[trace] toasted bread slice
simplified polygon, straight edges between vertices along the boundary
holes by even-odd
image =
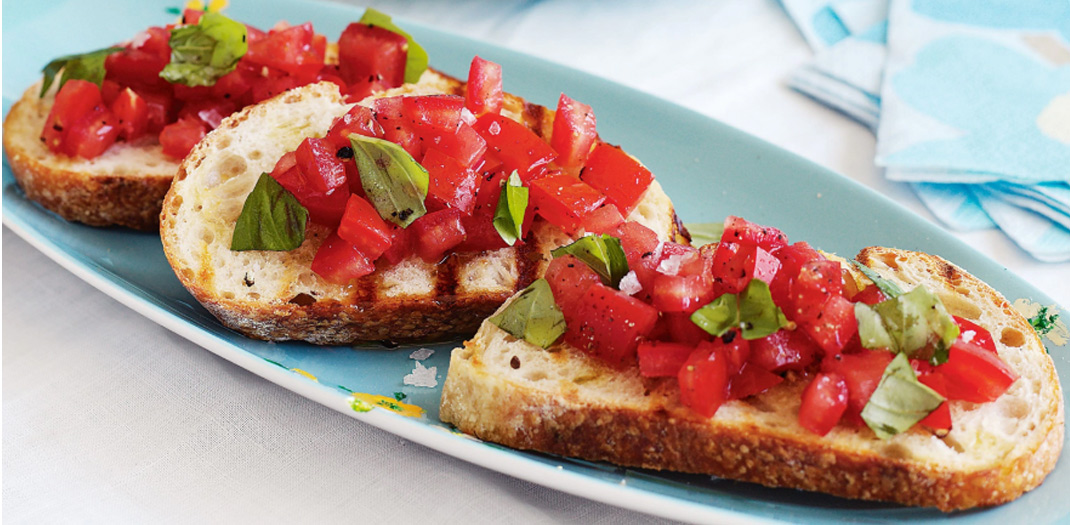
[[[414,257],[392,266],[380,261],[376,272],[346,285],[330,284],[311,271],[310,265],[317,248],[330,232],[310,222],[304,244],[293,252],[237,251],[229,250],[234,225],[247,196],[262,172],[269,172],[284,153],[295,150],[306,136],[323,136],[336,118],[353,106],[344,102],[332,84],[317,84],[300,88],[233,115],[205,138],[184,161],[166,199],[161,220],[161,235],[166,255],[181,281],[194,296],[226,325],[254,338],[273,340],[301,339],[320,344],[345,344],[361,341],[419,341],[473,333],[481,321],[516,291],[523,288],[543,272],[549,259],[549,250],[569,241],[567,235],[549,224],[536,220],[531,241],[516,247],[481,253],[453,254],[440,264],[430,264]],[[630,217],[648,226],[668,240],[678,229],[670,202],[655,181]],[[552,129],[552,111],[507,95],[503,113],[548,138]],[[428,70],[418,83],[390,90],[381,95],[463,93],[463,82]]]
[[[923,283],[940,296],[951,313],[973,320],[993,333],[1000,357],[1021,376],[1002,397],[991,403],[952,402],[953,429],[943,439],[918,427],[883,441],[868,429],[840,424],[823,438],[802,428],[797,421],[801,393],[809,378],[794,375],[761,395],[723,404],[713,418],[703,418],[680,404],[675,379],[645,380],[634,367],[620,372],[562,343],[545,350],[513,337],[486,321],[475,337],[453,352],[442,396],[440,417],[466,433],[508,446],[636,467],[708,474],[774,486],[825,492],[838,496],[936,507],[945,511],[1004,503],[1039,485],[1054,466],[1063,444],[1064,412],[1061,390],[1053,363],[1029,323],[989,286],[939,257],[901,250],[867,247],[857,258],[906,290]]]
[[[81,222],[95,226],[119,225],[141,230],[156,230],[163,199],[179,166],[179,161],[164,154],[158,140],[149,137],[130,143],[117,143],[100,156],[89,160],[52,153],[39,138],[55,99],[56,85],[43,97],[37,97],[41,87],[39,83],[28,89],[12,107],[3,124],[3,145],[16,180],[28,197],[67,220]]]

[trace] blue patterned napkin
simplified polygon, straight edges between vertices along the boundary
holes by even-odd
[[[1070,3],[1062,0],[783,0],[783,5],[817,53],[813,63],[798,70],[788,82],[794,88],[862,122],[878,133],[876,165],[884,167],[887,178],[910,183],[926,206],[948,226],[962,231],[998,227],[1037,259],[1051,262],[1070,261]]]

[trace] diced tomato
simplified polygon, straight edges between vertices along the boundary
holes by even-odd
[[[413,250],[412,233],[409,228],[401,228],[393,225],[392,230],[392,238],[390,246],[382,256],[391,264],[395,265],[414,254]]]
[[[517,170],[522,180],[527,184],[532,180],[541,177],[546,171],[548,166],[557,156],[552,147],[527,127],[506,117],[495,114],[486,114],[479,118],[473,127],[485,140],[489,151],[493,151],[501,161],[506,172]]]
[[[638,345],[637,352],[640,374],[644,377],[673,377],[677,376],[681,368],[694,350],[693,346],[684,344],[656,341],[644,341]]]
[[[315,82],[321,82],[325,81],[333,83],[339,88],[339,93],[344,97],[349,94],[349,85],[344,81],[340,75],[339,67],[337,65],[325,64],[320,70],[316,77]]]
[[[428,95],[426,96],[410,96],[402,97],[402,112],[408,118],[416,132],[424,138],[426,142],[430,142],[430,138],[436,135],[449,134],[454,134],[461,122],[461,110],[464,106],[464,100],[461,96],[449,95]]]
[[[234,104],[226,100],[210,99],[187,102],[179,113],[179,119],[193,119],[201,121],[209,130],[214,129],[219,126],[223,119],[227,117],[234,112],[237,108]]]
[[[544,177],[530,182],[530,202],[536,212],[552,224],[561,228],[570,235],[575,233],[582,221],[605,201],[606,197],[577,178],[564,174],[557,174]]]
[[[803,370],[813,362],[819,350],[814,342],[800,330],[779,330],[771,335],[751,341],[751,353],[749,359],[752,363],[772,372],[782,372],[788,370]]]
[[[174,100],[169,91],[148,91],[135,89],[135,92],[146,102],[148,115],[147,122],[147,132],[150,134],[159,134],[165,126],[173,121],[175,114],[175,105]]]
[[[417,255],[427,262],[432,263],[437,263],[441,261],[444,254],[464,241],[465,233],[461,218],[462,216],[460,210],[448,208],[426,214],[414,221],[409,227]]]
[[[952,316],[960,328],[960,339],[967,343],[971,343],[992,353],[997,354],[995,343],[990,332],[984,328],[969,320],[958,316]]]
[[[870,284],[849,298],[853,302],[861,302],[870,305],[874,305],[887,299],[883,292],[875,284]]]
[[[637,222],[624,222],[614,234],[620,239],[630,268],[636,275],[646,294],[652,291],[654,280],[657,275],[656,269],[661,259],[660,243],[656,233]]]
[[[738,293],[744,290],[752,278],[757,278],[768,283],[772,281],[779,270],[781,265],[778,259],[759,246],[752,244],[745,244],[723,241],[717,244],[714,254],[712,270],[717,294],[726,293]]]
[[[597,138],[596,127],[596,119],[592,108],[561,93],[553,123],[553,133],[551,137],[551,145],[558,155],[555,163],[569,174],[577,175],[584,166]]]
[[[728,216],[724,223],[724,230],[720,242],[732,242],[744,244],[751,244],[759,246],[768,252],[774,252],[787,246],[787,237],[778,229],[756,224],[736,216]]]
[[[500,114],[503,104],[502,73],[500,65],[475,56],[470,67],[465,97],[465,107],[478,118],[486,114]]]
[[[721,405],[726,401],[728,381],[729,376],[726,356],[709,345],[698,345],[679,371],[677,376],[680,387],[680,399],[682,404],[689,407],[698,414],[705,417],[713,417]]]
[[[349,195],[345,211],[337,230],[338,236],[353,245],[369,259],[373,261],[389,248],[392,241],[392,232],[390,227],[380,216],[374,207],[365,199],[357,195]]]
[[[303,140],[295,152],[297,165],[308,184],[313,190],[323,193],[331,192],[337,188],[343,188],[347,186],[345,170],[341,160],[336,156],[337,150],[326,140],[321,138],[309,137]]]
[[[807,333],[814,342],[827,354],[832,354],[842,350],[851,338],[857,334],[857,320],[855,316],[853,303],[841,296],[837,295],[832,297],[824,304],[822,309],[814,318],[799,322],[800,328]]]
[[[658,319],[658,313],[652,306],[597,282],[589,287],[580,301],[580,306],[575,315],[577,321],[569,325],[564,339],[575,347],[588,352],[613,366],[625,366],[634,359],[639,339],[652,331]]]
[[[690,318],[691,313],[681,312],[663,312],[661,319],[667,329],[667,336],[673,341],[693,346],[698,344],[699,342],[709,340],[711,335],[693,322]]]
[[[277,163],[271,174],[273,178],[294,195],[298,202],[308,210],[310,218],[313,222],[332,227],[337,226],[345,212],[350,193],[347,187],[340,187],[331,192],[320,192],[313,189],[297,164],[296,152],[287,152]]]
[[[181,84],[172,84],[174,98],[178,100],[185,101],[205,100],[212,97],[213,91],[211,86],[188,86]]]
[[[183,12],[181,23],[184,25],[195,25],[199,23],[200,19],[203,15],[205,11],[194,9],[186,8]]]
[[[247,52],[243,58],[247,62],[273,68],[291,75],[298,81],[298,85],[313,81],[324,64],[324,51],[314,44],[315,36],[311,22],[268,33],[267,38],[261,38],[249,43]],[[341,46],[339,50],[341,61]]]
[[[177,159],[184,158],[192,150],[194,146],[202,140],[206,134],[206,129],[200,121],[191,119],[183,119],[167,125],[160,131],[159,140],[165,154]]]
[[[376,26],[358,23],[350,23],[342,33],[338,42],[339,68],[342,78],[349,84],[371,79],[382,79],[389,88],[403,85],[408,44],[404,36]]]
[[[129,88],[125,88],[117,94],[111,105],[111,110],[117,119],[117,125],[120,130],[119,136],[127,141],[136,140],[146,133],[148,125],[148,105],[146,101]]]
[[[918,423],[935,430],[950,430],[952,425],[950,409],[949,403],[945,401],[932,412]],[[946,379],[942,374],[926,373],[918,373],[918,380],[946,398],[947,396],[947,384]]]
[[[786,302],[782,308],[787,318],[800,323],[816,318],[826,307],[826,303],[833,297],[842,297],[842,276],[840,270],[840,263],[830,260],[822,259],[808,261],[802,265],[798,273],[791,282],[789,289],[789,295]]]
[[[798,416],[800,425],[810,431],[822,436],[826,435],[841,419],[849,404],[849,390],[847,382],[841,374],[834,372],[817,374],[802,394],[802,399]]]
[[[713,281],[708,275],[670,275],[658,274],[654,279],[652,294],[652,303],[654,307],[663,312],[677,312],[690,313],[707,304],[714,299]]]
[[[403,107],[403,96],[378,98],[374,101],[373,106],[376,121],[381,125],[384,131],[383,138],[399,145],[418,161],[422,160],[422,146],[419,137],[406,117]]]
[[[848,409],[844,414],[856,423],[861,423],[860,414],[879,383],[884,371],[895,355],[885,350],[864,350],[855,354],[838,354],[826,356],[821,363],[822,371],[828,373],[832,372],[837,373],[843,377],[846,383],[848,392]]]
[[[344,147],[351,146],[349,135],[354,134],[376,138],[381,138],[384,134],[382,126],[377,122],[371,109],[365,106],[356,105],[336,120],[325,138],[336,150]]]
[[[478,185],[478,178],[475,172],[460,165],[457,161],[436,149],[429,149],[421,163],[428,171],[430,180],[427,201],[429,209],[435,210],[447,208],[453,208],[458,210],[464,215],[471,215],[476,202],[476,189]]]
[[[748,360],[751,351],[749,341],[743,338],[740,334],[739,330],[733,329],[718,338],[714,338],[711,342],[700,343],[703,344],[708,344],[718,348],[726,355],[728,370],[730,376],[739,372]]]
[[[295,77],[287,75],[278,76],[274,75],[273,76],[261,77],[254,82],[251,89],[251,97],[253,102],[256,103],[269,99],[301,85],[300,81]]]
[[[71,125],[64,138],[64,152],[70,155],[90,159],[98,156],[114,143],[120,132],[118,121],[107,108],[100,105]]]
[[[45,122],[41,137],[49,149],[57,153],[64,153],[64,142],[70,128],[76,123],[99,107],[104,108],[100,90],[96,85],[89,81],[75,79],[65,83],[55,96],[55,101]]]
[[[493,225],[493,220],[507,173],[499,172],[480,182],[476,197],[475,206],[470,216],[465,216],[462,220],[466,233],[466,240],[457,247],[457,251],[479,251],[492,250],[506,247],[507,245]],[[525,218],[524,224],[529,226],[531,221]]]
[[[567,323],[574,318],[574,313],[578,310],[579,302],[591,285],[601,283],[601,279],[595,271],[579,259],[571,255],[564,255],[555,258],[550,262],[545,273],[545,277],[549,284],[554,296],[555,302],[563,312]]]
[[[375,77],[370,77],[347,84],[345,92],[346,96],[346,101],[350,103],[357,103],[362,101],[372,95],[386,90],[392,87],[377,76]]]
[[[311,269],[327,281],[338,284],[345,284],[354,279],[360,278],[373,272],[375,268],[374,264],[354,246],[341,238],[336,233],[332,233],[318,249],[311,264]]]
[[[662,243],[661,255],[655,268],[660,274],[671,275],[697,275],[705,273],[704,277],[712,278],[707,271],[706,264],[698,249],[670,241]]]
[[[729,400],[742,399],[759,394],[784,381],[782,377],[749,362],[744,362],[739,371],[730,377],[727,396]]]
[[[805,242],[797,242],[791,245],[786,246],[776,251],[774,255],[781,263],[781,268],[777,273],[770,285],[770,289],[774,302],[782,307],[786,313],[790,292],[789,286],[799,272],[803,264],[809,261],[824,259],[820,254]]]
[[[640,163],[618,147],[599,142],[594,148],[587,159],[580,178],[606,195],[609,202],[617,206],[624,216],[629,214],[653,181],[653,174]]]
[[[105,105],[111,108],[120,93],[124,89],[128,89],[121,86],[116,82],[109,80],[104,80],[100,87],[102,99]]]
[[[479,160],[484,157],[487,147],[486,141],[469,124],[462,122],[457,129],[455,133],[435,135],[424,141],[425,151],[431,149],[437,149],[455,159],[463,166],[470,168],[475,168]]]
[[[170,61],[169,35],[163,39],[168,50],[166,54],[160,54],[156,52],[142,49],[127,49],[107,56],[105,60],[105,78],[116,82],[120,85],[129,87],[158,90],[162,89],[169,90],[172,85],[158,75]],[[150,35],[155,30],[160,28],[149,28]],[[156,38],[155,34],[150,40]],[[165,34],[170,34],[164,29]]]
[[[601,206],[593,211],[585,218],[580,226],[585,232],[599,234],[606,234],[612,232],[624,222],[624,218],[615,205],[604,203]]]
[[[948,361],[936,368],[934,372],[946,377],[947,395],[949,399],[962,400],[977,403],[993,401],[1002,395],[1019,377],[1017,373],[1009,367],[995,354],[976,344],[964,342],[960,337],[950,348]]]

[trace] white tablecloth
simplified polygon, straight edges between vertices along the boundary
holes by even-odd
[[[3,512],[11,522],[353,522],[384,523],[423,521],[469,523],[585,522],[598,523],[647,522],[650,517],[586,500],[467,464],[338,414],[261,379],[158,326],[76,278],[5,228],[3,235],[3,493]],[[521,4],[372,2],[386,12],[569,65],[674,101],[751,133],[879,190],[917,213],[932,219],[908,187],[884,181],[873,166],[874,138],[865,128],[784,87],[786,75],[812,55],[775,1],[737,0],[705,3],[636,1],[609,3],[547,2]],[[961,238],[1070,307],[1070,265],[1047,265],[1032,260],[998,232],[960,234]]]

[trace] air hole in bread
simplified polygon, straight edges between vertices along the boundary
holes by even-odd
[[[969,296],[971,292],[970,288],[960,286],[956,288],[956,292],[964,296]]]
[[[1029,404],[1026,400],[1007,396],[1005,399],[1002,399],[1000,405],[1001,411],[1006,418],[1013,420],[1019,420],[1028,416],[1030,408]]]
[[[253,160],[257,160],[261,158],[264,154],[259,150],[254,150],[248,154],[249,159]]]
[[[1016,347],[1020,347],[1025,344],[1026,340],[1024,334],[1018,330],[1012,327],[1007,327],[1002,330],[1000,342],[1007,346]]]
[[[246,298],[250,301],[255,301],[260,299],[260,294],[253,292],[255,293],[249,293]]]
[[[227,148],[232,144],[230,135],[223,135],[217,140],[216,145],[217,149],[223,149]]]
[[[316,299],[312,296],[306,293],[300,293],[293,297],[289,302],[301,306],[309,306],[315,303]]]
[[[949,312],[960,317],[975,320],[979,319],[982,313],[981,308],[969,299],[964,296],[955,294],[941,294],[940,298]]]
[[[959,453],[964,453],[965,449],[962,444],[958,442],[955,438],[949,435],[942,440],[943,443]]]
[[[245,173],[248,167],[245,159],[237,155],[228,155],[218,165],[221,178],[225,181]]]
[[[539,381],[547,378],[545,371],[540,370],[536,370],[525,374],[524,378],[530,381]]]
[[[905,459],[910,459],[913,455],[909,448],[900,443],[890,443],[885,446],[883,451],[886,456],[894,458]]]
[[[881,261],[887,266],[892,269],[898,269],[899,266],[894,253],[881,253],[876,256]]]
[[[230,300],[234,299],[235,295],[231,292],[225,290],[222,294],[224,298]]]

